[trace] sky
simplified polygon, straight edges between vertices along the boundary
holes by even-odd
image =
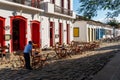
[[[104,11],[100,10],[102,11],[97,11],[98,13],[97,12],[98,15],[97,16],[93,18],[93,20],[103,22],[106,20],[107,9],[106,11]],[[79,1],[80,0],[73,0],[73,8],[74,12],[78,13],[77,12],[77,8],[78,9],[80,4]],[[120,22],[120,17],[119,15],[116,19]],[[82,15],[81,14],[81,16],[82,16]]]

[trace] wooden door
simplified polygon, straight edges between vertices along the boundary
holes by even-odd
[[[32,28],[32,32],[31,36],[32,34],[32,39],[33,43],[37,44],[39,48],[41,45],[40,41],[41,43],[40,39],[41,41],[40,36],[40,22],[36,21],[32,21],[32,26],[31,24]]]

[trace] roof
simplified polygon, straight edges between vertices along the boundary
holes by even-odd
[[[103,26],[107,27],[112,28],[112,26],[106,24],[99,21],[96,21],[88,19],[82,16],[78,16],[77,14],[75,21],[86,21],[87,23],[92,25]]]

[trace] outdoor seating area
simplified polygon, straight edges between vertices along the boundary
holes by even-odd
[[[68,58],[72,58],[73,55],[79,55],[84,54],[89,51],[93,50],[100,47],[101,43],[101,41],[85,42],[70,41],[72,42],[69,44],[64,44],[66,43],[60,44],[59,42],[55,43],[56,44],[52,47],[46,47],[45,49],[39,48],[39,47],[37,44],[33,44],[32,54],[31,55],[31,65],[33,69],[38,69],[44,67],[46,64],[50,63],[51,60],[55,60]],[[20,50],[13,53],[10,53],[9,50],[9,44],[8,46],[2,47],[0,47],[0,55],[1,63],[6,64],[7,64],[6,61],[10,63],[11,63],[11,65],[15,68],[24,68],[25,62],[24,58],[23,51]],[[9,57],[8,55],[9,53]]]
[[[33,44],[33,47],[31,55],[31,65],[33,69],[40,68],[44,66],[49,54],[50,53],[42,54],[42,52],[40,48],[39,48],[37,44]],[[12,63],[15,68],[20,68],[18,67],[22,68],[26,67],[24,66],[25,64],[24,56],[23,51],[17,51],[14,53],[13,54],[11,61],[16,63]],[[17,57],[17,58],[16,59],[16,57]]]
[[[101,42],[116,42],[120,41],[120,36],[116,36],[118,37],[114,37],[101,39]]]
[[[67,56],[71,57],[69,53],[70,49],[69,51],[69,46],[67,46],[64,44],[60,45],[58,42],[54,45],[56,46],[53,46],[53,50],[55,51],[57,57],[60,59]]]
[[[31,65],[33,69],[36,69],[41,68],[49,62],[50,57],[52,60],[57,59],[71,58],[74,55],[78,54],[82,54],[86,52],[87,51],[94,50],[94,49],[99,47],[100,46],[100,42],[79,42],[73,41],[69,44],[59,44],[58,42],[55,44],[56,45],[48,49],[46,48],[47,49],[43,49],[39,48],[37,44],[33,44],[33,47],[31,57]],[[24,58],[23,51],[19,50],[20,51],[17,51],[12,54],[11,55],[9,60],[10,62],[14,67],[15,68],[24,68],[24,64],[25,64]],[[1,52],[0,52],[2,56],[1,57],[2,59],[4,55],[2,53],[8,50],[6,49],[9,49],[9,47],[0,47]],[[9,52],[9,50],[7,51]],[[7,59],[6,57],[5,59]]]
[[[47,60],[49,53],[43,54],[42,55],[42,50],[39,48],[37,44],[33,44],[32,56],[31,57],[32,67],[35,68],[39,68],[44,66],[45,64],[46,59]]]
[[[92,42],[80,42],[72,41],[70,44],[66,45],[64,43],[61,45],[57,42],[53,48],[56,54],[56,55],[59,59],[69,57],[73,56],[71,55],[81,54],[86,51],[94,50],[94,49],[99,47],[100,46],[100,42],[94,42],[96,41]]]
[[[89,51],[93,50],[100,47],[100,44],[103,42],[109,41],[114,42],[116,42],[120,40],[120,39],[119,35],[118,37],[110,38],[103,39],[102,41],[100,40],[101,41],[85,42],[71,41],[71,43],[69,44],[64,44],[66,43],[61,44],[58,42],[57,41],[53,47],[47,47],[44,49],[39,48],[37,44],[33,44],[33,46],[31,58],[31,64],[34,70],[35,69],[36,69],[44,67],[45,63],[46,65],[48,61],[52,59],[52,60],[57,59],[55,60],[61,59],[70,58],[74,55],[79,55],[84,54]],[[23,51],[17,51],[13,53],[10,53],[9,49],[9,45],[7,46],[0,47],[0,59],[1,59],[0,63],[3,64],[11,63],[14,67],[14,68],[21,67],[19,68],[24,68],[24,64],[25,64],[24,58]]]

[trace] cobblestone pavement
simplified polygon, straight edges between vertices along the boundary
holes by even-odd
[[[40,69],[34,70],[29,70],[17,68],[16,69],[11,67],[9,64],[5,64],[0,66],[0,80],[92,80],[95,74],[99,71],[110,61],[112,57],[114,57],[117,52],[119,52],[119,49],[120,45],[118,45],[118,43],[111,43],[108,45],[109,44],[104,44],[104,46],[101,46],[101,48],[94,51],[85,52],[84,54],[80,54],[72,56],[72,58],[68,58],[64,59],[56,60],[51,61],[50,64],[47,65]]]

